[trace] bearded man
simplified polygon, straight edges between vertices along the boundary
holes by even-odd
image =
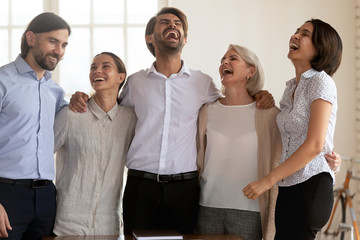
[[[14,61],[0,68],[0,239],[22,240],[36,240],[52,234],[56,210],[56,190],[52,181],[55,177],[54,158],[54,134],[53,129],[55,114],[68,103],[64,100],[65,91],[51,79],[51,71],[55,69],[59,61],[63,58],[71,31],[70,27],[63,19],[51,12],[46,12],[35,17],[30,23],[22,36],[21,53]]]

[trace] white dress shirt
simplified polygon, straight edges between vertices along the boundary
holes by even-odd
[[[322,172],[329,172],[335,182],[334,172],[330,168],[324,156],[327,153],[331,153],[334,145],[333,142],[336,120],[337,104],[337,91],[336,86],[332,78],[323,71],[319,72],[315,70],[311,69],[302,74],[299,84],[296,84],[296,79],[289,80],[286,84],[286,88],[283,96],[280,102],[280,108],[281,112],[277,115],[277,122],[282,140],[282,157],[280,163],[286,161],[306,140],[310,116],[310,111],[311,103],[319,98],[332,104],[332,109],[326,134],[325,143],[321,152],[303,168],[279,182],[278,186],[291,186],[303,182],[316,175]],[[291,97],[294,92],[294,99]]]
[[[161,73],[157,72],[153,64],[150,69],[142,70],[128,77],[128,80],[121,95],[121,104],[133,107],[138,119],[136,126],[135,135],[129,150],[126,162],[126,166],[130,169],[135,169],[158,174],[173,174],[197,170],[196,161],[196,135],[198,111],[203,104],[212,101],[220,97],[220,93],[213,82],[211,77],[199,71],[191,70],[183,63],[181,70],[177,73],[172,75],[168,78]]]
[[[66,107],[57,114],[54,129],[55,133],[56,169],[57,205],[57,211],[54,229],[54,233],[58,235],[120,235],[120,215],[119,211],[125,158],[134,133],[136,117],[132,109],[117,104],[106,114],[96,103],[92,97],[88,103],[88,111],[84,113],[74,113]]]

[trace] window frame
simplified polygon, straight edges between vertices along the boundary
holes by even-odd
[[[141,24],[131,24],[127,22],[127,11],[126,13],[127,2],[132,0],[124,0],[124,16],[122,24],[94,24],[94,15],[93,10],[94,4],[94,0],[89,0],[90,8],[90,24],[71,24],[72,29],[78,27],[90,29],[90,57],[94,56],[94,29],[98,27],[122,27],[124,31],[123,37],[124,49],[124,55],[122,58],[126,66],[128,62],[128,28],[135,27],[145,27],[147,23]],[[12,21],[13,10],[12,0],[5,0],[8,1],[8,25],[0,25],[0,30],[7,30],[8,34],[8,52],[7,50],[8,62],[13,61],[18,56],[19,52],[12,52],[13,48],[13,44],[18,40],[20,43],[20,39],[13,39],[13,31],[16,29],[25,29],[27,25],[14,25]],[[62,0],[42,0],[43,8],[43,12],[50,11],[59,14],[59,2]],[[52,72],[54,81],[59,82],[61,81],[61,78],[59,68],[57,68]],[[158,10],[164,7],[169,5],[168,0],[157,0],[158,4]],[[68,98],[70,93],[66,93]],[[89,58],[89,63],[91,60]]]

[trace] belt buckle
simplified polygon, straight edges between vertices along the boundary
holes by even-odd
[[[169,181],[164,181],[160,180],[160,174],[157,174],[157,182],[160,183],[166,183]]]
[[[31,183],[31,188],[35,188],[33,189],[44,187],[45,183],[44,181],[46,180],[36,180],[34,179]]]

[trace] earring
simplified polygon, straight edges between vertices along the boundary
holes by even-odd
[[[248,80],[251,78],[248,76],[245,78]]]

